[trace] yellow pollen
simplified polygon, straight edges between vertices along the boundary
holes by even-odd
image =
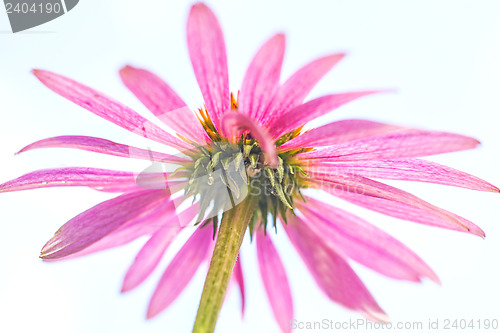
[[[236,99],[234,98],[234,94],[232,93],[230,94],[231,100],[231,108],[232,110],[236,110],[238,109],[239,99],[239,91],[238,91]]]

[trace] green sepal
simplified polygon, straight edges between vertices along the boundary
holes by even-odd
[[[278,178],[281,184],[283,182],[284,174],[283,160],[279,157],[278,158],[279,163],[276,170],[278,175]]]
[[[258,164],[259,156],[256,154],[252,154],[248,156],[250,157],[249,158],[251,165],[251,167],[255,169],[256,168]]]
[[[241,152],[237,152],[239,153],[233,154],[233,158],[235,166],[235,171],[238,171],[243,160],[243,156]]]
[[[219,151],[215,153],[212,157],[211,164],[214,169],[219,163],[219,160],[222,153],[222,151]]]
[[[240,176],[245,183],[246,185],[247,183],[248,186],[249,182],[248,176],[246,170],[246,166],[245,168],[244,166],[239,169]]]
[[[278,207],[280,211],[280,215],[285,223],[285,224],[289,223],[287,221],[287,210],[285,206],[283,205],[278,205]]]
[[[195,161],[194,165],[194,169],[197,169],[200,164],[209,159],[205,156],[203,156],[199,158]]]
[[[272,187],[275,187],[276,182],[275,181],[275,176],[273,170],[269,168],[265,168],[265,171],[270,181]]]
[[[228,170],[230,163],[232,159],[232,157],[225,157],[227,158],[223,158],[221,161],[222,167],[223,165],[224,170]]]
[[[250,155],[251,151],[255,144],[255,143],[251,145],[244,145],[243,148],[243,157],[246,158]]]
[[[276,183],[274,187],[280,200],[282,201],[284,205],[290,209],[293,209],[293,207],[289,201],[287,197],[283,191],[282,185],[278,183]]]

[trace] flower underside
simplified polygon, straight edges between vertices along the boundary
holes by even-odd
[[[68,148],[152,162],[142,173],[86,167],[70,167],[36,170],[0,185],[0,193],[40,188],[82,186],[119,195],[82,212],[64,224],[42,249],[40,258],[49,261],[68,259],[116,247],[145,236],[149,238],[138,253],[124,278],[122,292],[130,291],[144,282],[157,267],[172,242],[193,218],[198,226],[166,267],[150,300],[146,317],[152,318],[171,305],[205,262],[210,262],[193,330],[197,333],[213,332],[229,286],[234,283],[240,288],[243,315],[245,306],[245,285],[240,249],[248,228],[254,238],[260,274],[275,318],[283,332],[291,332],[290,320],[294,317],[293,301],[285,267],[271,237],[264,237],[268,225],[283,222],[286,235],[320,288],[329,299],[376,322],[386,321],[388,317],[351,266],[355,262],[387,277],[404,281],[419,282],[426,278],[439,283],[437,275],[418,255],[389,234],[356,215],[304,193],[304,187],[390,217],[426,225],[464,232],[484,237],[484,231],[468,220],[388,184],[384,180],[423,182],[498,193],[497,187],[479,178],[420,157],[471,149],[480,143],[474,138],[447,132],[416,129],[361,119],[343,119],[304,131],[308,123],[354,100],[384,90],[371,90],[330,94],[306,100],[314,87],[344,56],[344,52],[326,55],[306,64],[286,79],[281,76],[286,36],[278,33],[266,41],[252,58],[241,84],[241,103],[229,91],[229,75],[223,32],[215,14],[202,2],[191,7],[187,25],[187,45],[193,69],[206,105],[195,114],[168,84],[149,70],[126,66],[119,71],[123,83],[169,130],[163,129],[128,107],[83,84],[58,74],[42,70],[33,70],[39,80],[52,91],[96,115],[140,136],[180,151],[182,156],[130,146],[101,138],[79,135],[65,135],[40,140],[21,149],[19,153],[41,148]]]
[[[260,143],[247,131],[242,132],[235,142],[231,142],[218,131],[211,120],[206,109],[199,109],[198,119],[212,142],[205,146],[195,145],[196,148],[187,153],[194,162],[178,169],[187,172],[189,179],[184,190],[185,198],[193,196],[193,202],[198,198],[200,208],[197,220],[197,225],[203,220],[203,227],[212,223],[215,236],[219,220],[219,213],[232,209],[248,195],[259,196],[258,205],[253,214],[249,227],[251,236],[255,227],[262,225],[265,231],[269,222],[276,229],[278,214],[286,221],[288,210],[293,214],[294,200],[305,200],[300,189],[306,187],[307,174],[294,156],[310,149],[302,149],[283,152],[278,154],[279,165],[274,169],[267,164]],[[275,143],[278,147],[299,135],[302,127],[281,136]],[[231,93],[231,106],[232,112],[238,112],[238,102]]]

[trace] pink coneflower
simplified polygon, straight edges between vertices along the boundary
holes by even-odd
[[[319,286],[330,299],[373,320],[384,321],[388,318],[348,263],[352,260],[391,278],[417,282],[424,278],[440,283],[435,273],[410,249],[383,231],[354,215],[308,195],[304,189],[322,191],[363,207],[400,219],[484,236],[484,232],[472,222],[424,201],[406,192],[371,178],[428,182],[484,191],[499,192],[498,188],[474,176],[418,157],[475,148],[480,142],[472,138],[452,133],[420,130],[357,119],[342,120],[309,130],[303,130],[307,123],[353,100],[378,91],[367,91],[332,94],[304,102],[311,89],[336,64],[343,58],[343,54],[328,55],[305,65],[280,85],[280,75],[285,47],[285,37],[281,34],[274,35],[261,47],[249,65],[239,93],[234,95],[229,92],[226,53],[222,31],[215,16],[205,4],[197,4],[192,7],[187,24],[188,47],[194,71],[204,98],[204,106],[194,112],[188,109],[185,102],[160,78],[145,70],[127,66],[120,71],[121,79],[143,104],[177,135],[173,135],[142,117],[129,108],[86,86],[52,72],[35,70],[34,74],[51,90],[95,114],[137,134],[179,150],[178,156],[141,149],[99,138],[83,136],[59,136],[35,142],[20,151],[52,147],[71,148],[124,157],[149,160],[178,166],[175,172],[148,170],[138,175],[130,172],[80,167],[39,170],[0,185],[0,192],[59,186],[86,186],[102,191],[122,193],[115,198],[101,203],[78,215],[62,226],[43,248],[40,257],[45,260],[69,259],[125,244],[142,236],[149,237],[126,274],[122,288],[124,292],[137,287],[151,274],[176,236],[189,225],[196,225],[195,231],[166,268],[150,301],[147,316],[152,318],[169,306],[190,281],[203,262],[209,260],[210,264],[193,332],[213,332],[230,278],[239,286],[244,307],[244,278],[238,255],[247,228],[257,249],[260,273],[275,318],[283,332],[290,332],[293,307],[287,275],[277,250],[266,233],[280,223]]]

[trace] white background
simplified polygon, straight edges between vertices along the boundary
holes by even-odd
[[[397,88],[397,93],[368,97],[333,112],[317,123],[355,117],[466,134],[480,139],[484,144],[476,150],[431,158],[500,185],[498,116],[500,105],[500,1],[336,1],[215,1],[209,3],[220,19],[226,37],[232,91],[237,91],[247,65],[259,45],[275,32],[286,32],[288,44],[283,72],[285,76],[309,60],[330,52],[347,51],[349,55],[319,84],[310,97],[327,93],[370,88]],[[39,168],[67,166],[88,166],[139,171],[145,164],[95,154],[59,149],[33,151],[16,157],[13,153],[35,140],[58,135],[92,135],[124,143],[144,146],[144,141],[72,104],[43,87],[29,71],[34,68],[53,70],[99,89],[148,116],[147,111],[120,82],[117,72],[125,63],[146,67],[163,76],[192,107],[203,104],[190,65],[185,40],[185,25],[190,3],[186,1],[95,1],[85,0],[61,18],[22,33],[12,35],[5,12],[0,15],[0,183]],[[37,259],[40,248],[63,223],[80,212],[111,196],[82,188],[53,188],[0,195],[0,332],[188,332],[192,326],[204,278],[202,269],[178,300],[165,312],[153,320],[145,321],[146,308],[161,269],[136,290],[120,295],[122,277],[144,240],[139,240],[125,247],[69,262],[50,264]],[[428,184],[412,184],[400,182],[398,186],[475,222],[486,231],[486,239],[397,220],[339,202],[396,236],[422,256],[442,279],[442,287],[431,283],[415,284],[387,279],[359,266],[355,268],[393,322],[406,321],[427,323],[433,319],[500,319],[500,298],[498,257],[500,246],[499,195]],[[247,312],[241,321],[239,295],[233,287],[219,319],[218,332],[278,332],[260,280],[254,250],[246,239],[243,256],[247,288]],[[273,235],[288,271],[295,304],[295,317],[300,321],[334,320],[344,321],[361,318],[331,302],[322,295],[283,233]],[[167,253],[162,268],[183,242],[178,242]]]

